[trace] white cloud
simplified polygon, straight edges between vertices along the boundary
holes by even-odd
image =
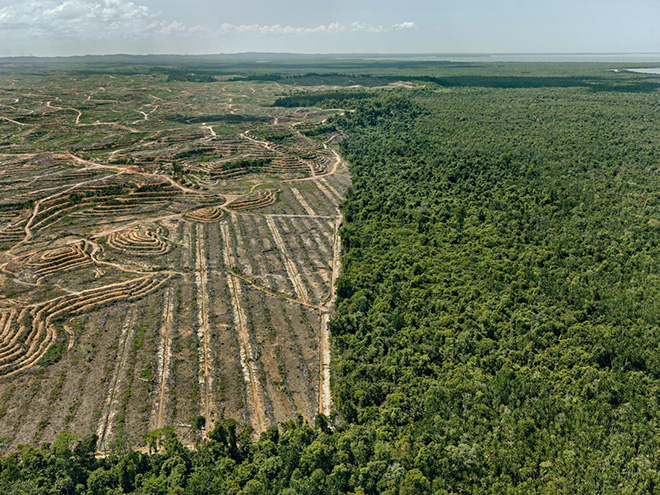
[[[338,23],[334,23],[312,27],[299,27],[287,25],[261,25],[257,24],[237,25],[227,23],[223,23],[219,28],[217,32],[224,35],[229,34],[247,34],[267,36],[271,35],[278,36],[298,36],[314,34],[331,34],[346,31],[346,26],[342,25]]]
[[[108,0],[100,1],[78,0],[66,0],[50,8],[45,8],[42,16],[55,22],[65,22],[70,21],[81,22],[88,21],[91,23],[106,22],[129,21],[144,19],[150,16],[147,7],[138,5],[132,2],[125,2],[121,0]]]
[[[154,20],[145,27],[145,33],[152,33],[171,36],[183,36],[187,37],[197,35],[205,36],[206,35],[211,34],[211,30],[199,25],[192,25],[194,26],[187,25],[178,21]]]
[[[416,23],[411,21],[408,21],[397,24],[394,24],[392,27],[396,30],[413,29],[417,27]]]
[[[369,32],[374,33],[383,32],[384,30],[383,26],[381,25],[376,26],[360,22],[353,22],[350,26],[350,31],[361,32]]]
[[[0,31],[12,30],[13,34],[26,38],[35,38],[78,39],[82,40],[115,38],[128,39],[141,39],[156,34],[186,34],[199,32],[200,26],[188,26],[180,22],[163,20],[159,15],[150,11],[148,7],[126,0],[27,0],[19,4],[0,8]]]
[[[258,36],[302,36],[320,34],[333,34],[351,32],[378,33],[389,31],[381,25],[374,25],[356,21],[349,24],[333,23],[309,27],[274,24],[270,25],[251,24],[237,25],[229,23],[223,23],[217,31],[220,35],[237,34],[248,34]],[[403,22],[405,23],[392,25],[392,29],[405,29],[416,26],[411,22]]]
[[[357,21],[346,24],[335,22],[308,27],[283,24],[240,24],[224,23],[217,27],[190,25],[175,20],[167,19],[160,13],[153,12],[147,6],[128,0],[24,0],[0,8],[0,36],[11,31],[12,39],[99,40],[115,39],[128,40],[137,40],[161,36],[176,38],[245,35],[259,37],[300,37],[316,35],[334,35],[344,33],[379,33],[416,27],[414,22],[404,22],[387,27]]]

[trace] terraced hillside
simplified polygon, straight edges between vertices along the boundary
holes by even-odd
[[[141,446],[148,431],[174,426],[181,441],[190,443],[206,434],[219,418],[232,418],[260,433],[273,424],[301,415],[311,422],[318,412],[330,414],[330,352],[327,327],[339,265],[339,206],[350,183],[346,165],[331,145],[342,138],[338,130],[327,130],[326,120],[338,111],[305,112],[270,106],[285,90],[277,83],[215,81],[211,83],[172,82],[160,75],[91,74],[42,78],[31,74],[0,75],[0,450],[8,452],[20,444],[52,441],[60,430],[98,435],[101,450],[122,444]]]

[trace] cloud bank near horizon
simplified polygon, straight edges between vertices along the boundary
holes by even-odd
[[[300,37],[318,35],[332,35],[344,33],[383,33],[417,28],[415,22],[405,21],[385,26],[356,21],[351,23],[332,22],[313,26],[306,26],[282,24],[237,24],[224,22],[216,26],[186,23],[169,19],[161,12],[154,12],[148,6],[125,0],[27,0],[16,4],[0,7],[0,33],[5,32],[17,39],[96,40],[113,39],[128,40],[139,40],[152,37],[181,37],[220,38],[224,36],[237,35],[256,37]]]

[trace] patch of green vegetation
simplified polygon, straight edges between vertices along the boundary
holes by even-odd
[[[374,93],[361,90],[338,90],[336,91],[312,91],[300,93],[290,96],[282,97],[275,100],[273,106],[289,108],[304,107],[337,108],[346,107],[347,104],[352,104],[357,101],[373,98]]]
[[[232,161],[222,163],[222,170],[229,170],[242,169],[249,173],[258,172],[264,167],[272,162],[272,159],[268,158],[263,158],[259,159],[243,159]]]
[[[143,324],[140,324],[137,329],[136,329],[132,346],[132,352],[134,353],[138,351],[143,348],[146,331],[148,330],[147,326]]]
[[[320,125],[312,126],[304,128],[299,129],[302,134],[309,137],[317,137],[337,133],[338,131],[337,127],[332,124],[322,124]]]
[[[153,365],[154,364],[150,363],[140,371],[140,378],[150,381],[153,379]]]
[[[43,367],[47,367],[60,361],[66,350],[66,344],[59,342],[54,344],[47,350],[39,361],[38,364]]]

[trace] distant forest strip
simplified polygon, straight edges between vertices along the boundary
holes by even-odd
[[[348,105],[352,105],[353,101],[371,98],[375,96],[373,92],[369,92],[357,90],[335,90],[333,91],[308,91],[289,96],[280,97],[272,104],[275,106],[288,108],[305,107],[340,108]]]
[[[615,90],[591,91],[580,86],[512,89],[457,88],[448,93],[432,88],[352,99],[352,111],[330,122],[347,134],[340,151],[351,167],[353,186],[344,205],[342,272],[337,284],[337,313],[331,322],[336,418],[318,417],[314,426],[295,421],[268,430],[255,442],[231,420],[219,421],[207,440],[189,451],[166,429],[152,433],[147,440],[154,446],[159,435],[165,450],[152,456],[118,449],[106,458],[94,457],[96,438],[75,439],[64,432],[52,446],[26,447],[0,461],[0,489],[3,493],[278,494],[350,494],[354,495],[656,493],[660,488],[660,352],[658,260],[660,256],[659,177],[660,135],[657,131],[657,93]]]
[[[534,74],[524,75],[498,74],[460,73],[440,76],[426,75],[389,75],[341,74],[309,73],[294,75],[259,74],[240,76],[228,80],[231,81],[267,81],[296,86],[312,86],[327,85],[343,87],[358,86],[369,88],[400,82],[409,82],[420,86],[429,85],[451,88],[472,87],[509,89],[526,88],[574,88],[581,87],[596,91],[651,92],[660,89],[660,78],[652,76],[637,77],[637,75],[625,74],[616,79],[599,74],[581,75],[562,75]]]

